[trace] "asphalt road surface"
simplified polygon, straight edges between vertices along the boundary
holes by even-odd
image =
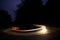
[[[6,34],[4,31],[3,33],[3,30],[0,30],[0,40],[60,40],[60,28],[51,27],[47,27],[47,29],[49,33],[45,34],[43,34],[37,33],[40,31],[36,32],[24,33],[16,33],[9,31],[9,29],[6,30],[8,30]],[[16,34],[16,35],[15,36],[15,34]]]

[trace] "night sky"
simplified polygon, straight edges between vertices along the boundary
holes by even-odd
[[[8,11],[9,12],[9,16],[10,14],[13,22],[14,21],[16,16],[14,12],[17,8],[17,5],[20,3],[22,3],[21,0],[0,0],[0,9],[3,9]],[[41,4],[45,5],[48,0],[41,0],[44,2]]]

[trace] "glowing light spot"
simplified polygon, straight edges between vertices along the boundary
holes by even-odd
[[[18,27],[12,27],[11,31],[12,30],[16,30],[20,28]]]
[[[39,32],[42,34],[47,34],[48,30],[47,30],[46,26],[42,26],[41,28],[43,29]]]

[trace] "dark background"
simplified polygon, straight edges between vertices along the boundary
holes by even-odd
[[[11,15],[12,21],[14,21],[16,16],[15,12],[13,12],[17,9],[17,5],[20,3],[22,3],[21,0],[0,0],[0,9],[2,9],[7,10],[9,15]],[[45,5],[48,0],[41,0],[43,5]]]
[[[42,20],[37,22],[40,22],[40,24],[49,25],[47,26],[46,26],[48,30],[50,33],[45,35],[32,35],[28,36],[30,35],[26,36],[22,35],[23,36],[18,35],[20,36],[16,35],[18,36],[10,35],[9,33],[7,34],[2,31],[4,30],[0,30],[0,39],[2,40],[6,40],[4,39],[9,40],[26,40],[24,39],[29,40],[60,40],[60,28],[56,28],[56,27],[60,27],[60,16],[57,10],[60,8],[58,7],[57,3],[58,5],[57,1],[55,1],[49,0],[49,1],[46,5],[44,4],[48,1],[47,0],[43,0],[43,4],[42,2],[43,6],[42,6],[44,10],[41,12],[45,13],[40,16],[42,17],[38,17]],[[18,5],[20,4],[18,3],[22,3],[21,0],[0,0],[0,10],[1,8],[0,13],[0,29],[4,29],[12,26],[12,25],[16,18],[15,10],[18,9],[17,6]],[[11,32],[10,29],[9,32]],[[20,13],[19,11],[18,13]],[[48,9],[49,9],[49,10],[48,11]],[[26,14],[25,13],[25,15],[26,15]],[[25,23],[26,23],[26,22],[25,21]],[[36,22],[35,21],[35,23],[36,23]],[[19,26],[19,23],[18,24]],[[36,32],[36,31],[35,30],[35,32]]]
[[[15,11],[18,10],[18,7],[17,7],[18,5],[22,4],[22,0],[0,0],[0,4],[1,6],[0,6],[0,14],[1,16],[0,17],[1,17],[1,21],[0,22],[1,22],[1,26],[7,26],[8,27],[9,25],[12,25],[16,19],[16,17],[17,16]],[[41,5],[45,6],[47,4],[48,0],[41,0],[42,4]],[[46,14],[47,14],[47,11],[46,10],[42,10],[42,11],[46,11]],[[20,15],[19,14],[18,19],[21,19],[19,18]],[[18,25],[19,25],[19,22]],[[34,15],[36,15],[34,14]],[[37,4],[37,3],[36,3]],[[19,6],[20,7],[20,6]],[[19,12],[20,13],[20,12]],[[27,14],[26,14],[27,15]],[[43,14],[44,15],[44,14]],[[7,16],[6,15],[7,15]],[[5,20],[6,19],[6,20]],[[44,19],[43,19],[44,20]],[[8,26],[7,26],[8,25]],[[4,28],[5,28],[5,27]]]
[[[46,6],[46,9],[43,10],[43,12],[45,12],[45,14],[44,13],[42,19],[44,19],[42,21],[44,21],[42,22],[43,24],[45,23],[45,24],[47,24],[47,25],[52,25],[53,26],[53,25],[57,27],[59,27],[60,25],[59,23],[60,21],[59,20],[60,20],[60,16],[59,16],[59,13],[57,13],[58,7],[55,6],[59,6],[55,3],[56,1],[54,2],[54,1],[51,1],[49,0],[49,3],[48,0],[41,0],[42,1],[42,4],[43,6]],[[16,18],[16,14],[15,14],[16,9],[19,9],[17,7],[18,4],[22,3],[22,1],[21,0],[0,0],[0,9],[6,10],[5,11],[8,11],[8,15],[10,15],[10,19],[11,21],[9,22],[8,23],[14,22]],[[0,13],[1,15],[3,15],[2,17],[6,15],[4,15]],[[50,9],[46,11],[46,9]],[[6,20],[8,16],[6,18],[4,17]],[[2,25],[4,25],[2,21]],[[49,5],[47,6],[47,5]],[[48,2],[48,3],[47,2]],[[47,4],[46,4],[47,3]],[[57,10],[56,9],[57,9]],[[3,19],[4,20],[4,19]],[[6,23],[7,23],[7,22]],[[6,25],[7,25],[7,24]]]

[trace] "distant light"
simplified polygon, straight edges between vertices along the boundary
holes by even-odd
[[[41,30],[40,30],[36,33],[41,34],[47,34],[48,32],[47,28],[45,28],[47,27],[43,25],[39,25],[41,26]]]
[[[12,27],[11,31],[12,30],[18,30],[20,28],[18,27]]]
[[[41,28],[43,29],[39,31],[41,32],[39,33],[43,34],[47,34],[48,32],[47,28],[45,27],[47,26],[42,26]]]
[[[47,29],[43,29],[39,32],[42,34],[46,34],[47,33]]]
[[[47,26],[41,25],[35,25],[41,27],[41,28],[34,29],[26,30],[19,30],[19,27],[16,28],[15,26],[12,26],[12,28],[10,28],[3,30],[3,32],[13,35],[26,35],[24,36],[29,35],[37,35],[46,36],[44,35],[49,33],[49,30],[45,27]],[[26,33],[22,33],[14,32],[11,30],[16,30],[22,32],[34,31],[35,31],[35,32]],[[39,30],[37,31],[34,30]]]

